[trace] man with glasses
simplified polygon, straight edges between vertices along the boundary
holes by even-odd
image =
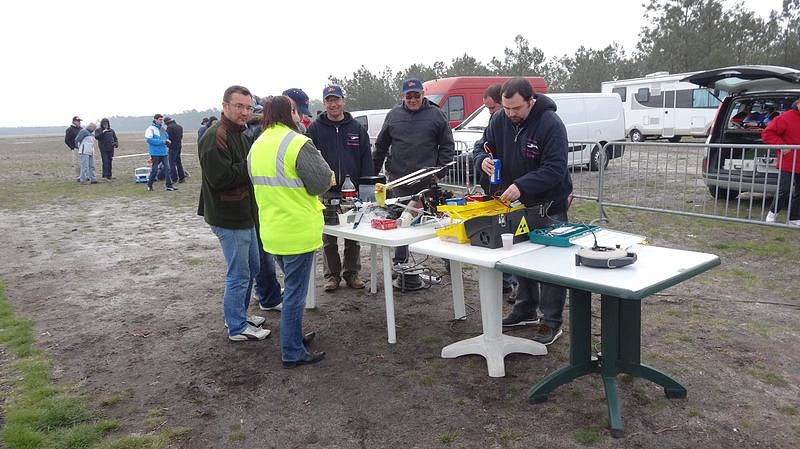
[[[226,279],[223,300],[223,311],[229,339],[233,341],[262,340],[270,336],[270,331],[259,327],[266,320],[259,316],[247,316],[253,282],[259,270],[259,247],[255,224],[257,212],[247,165],[247,157],[252,141],[243,131],[253,109],[251,92],[243,86],[233,85],[226,89],[223,98],[221,119],[210,126],[198,143],[198,154],[202,170],[201,191],[198,208],[198,215],[202,215],[220,242],[227,265]]]
[[[373,155],[374,172],[379,173],[385,162],[385,173],[389,182],[423,168],[443,166],[453,161],[454,153],[454,142],[452,132],[444,112],[423,96],[422,82],[414,77],[402,82],[402,104],[393,108],[386,116],[384,123],[375,143],[375,151]],[[408,246],[401,246],[396,249],[393,261],[396,264],[406,263],[408,256]],[[418,193],[420,187],[398,187],[389,192],[394,196],[404,196]]]
[[[572,183],[567,166],[568,144],[566,128],[556,113],[556,104],[544,95],[536,94],[528,80],[523,77],[515,77],[503,84],[501,101],[504,112],[493,114],[484,133],[486,142],[501,162],[502,172],[499,199],[505,203],[510,203],[518,200],[527,206],[545,202],[551,203],[547,213],[550,218],[557,221],[567,221],[568,197],[572,191]],[[562,316],[566,295],[565,288],[549,284],[518,277],[517,299],[509,316],[503,319],[503,325],[538,324],[534,340],[546,345],[553,343],[562,333]],[[475,168],[490,177],[495,169],[492,156],[484,152],[475,155]],[[541,308],[543,316],[539,321],[537,307]]]
[[[328,86],[323,89],[323,98],[326,111],[317,117],[308,129],[308,135],[336,175],[336,184],[323,196],[330,197],[339,197],[342,185],[348,175],[356,185],[362,176],[372,176],[373,172],[370,139],[363,126],[344,110],[346,102],[342,90],[339,86]],[[338,237],[329,235],[323,235],[323,261],[325,282],[324,290],[329,292],[338,289],[342,277],[349,288],[363,289],[366,284],[357,276],[361,268],[359,242],[344,238],[344,267],[338,251]]]

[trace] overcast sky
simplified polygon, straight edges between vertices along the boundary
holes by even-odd
[[[631,54],[642,26],[643,0],[479,1],[401,1],[389,0],[317,2],[234,1],[194,2],[175,0],[146,2],[114,1],[71,2],[67,1],[15,0],[3,4],[0,39],[4,61],[0,85],[0,127],[68,125],[73,114],[82,116],[84,124],[104,116],[170,113],[220,107],[223,90],[231,84],[242,84],[259,96],[277,94],[289,87],[301,87],[312,98],[319,98],[329,76],[348,77],[362,65],[376,74],[388,66],[396,73],[415,63],[449,62],[465,53],[486,64],[494,57],[502,58],[505,47],[515,48],[513,38],[520,33],[548,57],[572,54],[581,45],[598,50],[615,41]],[[781,6],[781,0],[743,0],[744,5],[764,18]]]

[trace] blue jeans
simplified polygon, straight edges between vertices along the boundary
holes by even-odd
[[[255,279],[254,290],[255,288],[255,295],[262,307],[274,307],[282,302],[281,292],[281,288],[276,276],[274,256],[259,249],[260,257],[260,269]]]
[[[151,171],[150,172],[147,183],[148,187],[152,187],[153,183],[156,181],[159,170],[159,164],[163,164],[165,173],[169,173],[170,171],[169,159],[168,156],[151,156],[150,157],[152,161]],[[169,176],[165,177],[166,187],[172,187],[172,180]]]
[[[185,173],[182,162],[181,155],[181,148],[174,149],[169,149],[168,153],[169,155],[169,162],[171,170],[171,178],[173,182],[178,181],[185,178]]]
[[[81,164],[80,168],[79,181],[83,182],[86,181],[96,182],[97,180],[95,175],[94,160],[93,155],[89,154],[81,154],[80,156]]]
[[[225,321],[227,323],[229,336],[236,335],[242,332],[247,324],[246,321],[253,281],[259,270],[259,250],[255,227],[240,229],[223,228],[211,225],[211,230],[219,239],[227,265],[226,279],[223,300],[223,309]]]
[[[307,351],[302,341],[303,335],[302,321],[309,280],[314,263],[315,252],[311,252],[297,255],[275,256],[284,274],[284,287],[283,304],[281,312],[280,341],[283,361],[297,361],[306,357]]]

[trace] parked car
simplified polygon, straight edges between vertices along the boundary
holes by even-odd
[[[709,191],[715,198],[734,199],[741,193],[757,193],[772,195],[777,189],[778,172],[775,155],[762,149],[748,148],[733,148],[717,145],[721,144],[762,145],[761,132],[771,119],[789,108],[794,100],[800,97],[800,70],[785,67],[752,65],[721,68],[693,74],[683,80],[717,91],[729,92],[719,107],[707,141],[709,145],[703,160],[703,178]]]
[[[606,142],[625,141],[624,114],[620,97],[615,93],[559,93],[546,95],[556,103],[557,108],[556,113],[564,123],[567,130],[568,138],[571,143],[569,149],[568,166],[586,165],[590,170],[598,170],[601,163],[601,151]],[[456,143],[456,153],[457,167],[466,166],[468,177],[472,175],[471,155],[475,142],[481,138],[490,118],[489,110],[482,106],[452,132]],[[612,152],[611,148],[602,160],[604,169],[610,159],[622,156],[622,148]],[[587,144],[596,141],[599,145]]]
[[[382,127],[387,113],[392,109],[378,109],[376,110],[370,110],[350,111],[350,113],[354,119],[360,123],[365,129],[369,135],[370,141],[373,146]]]

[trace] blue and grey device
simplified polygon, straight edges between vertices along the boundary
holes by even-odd
[[[502,165],[500,159],[493,158],[494,170],[490,180],[491,185],[499,185],[501,182],[501,169]]]

